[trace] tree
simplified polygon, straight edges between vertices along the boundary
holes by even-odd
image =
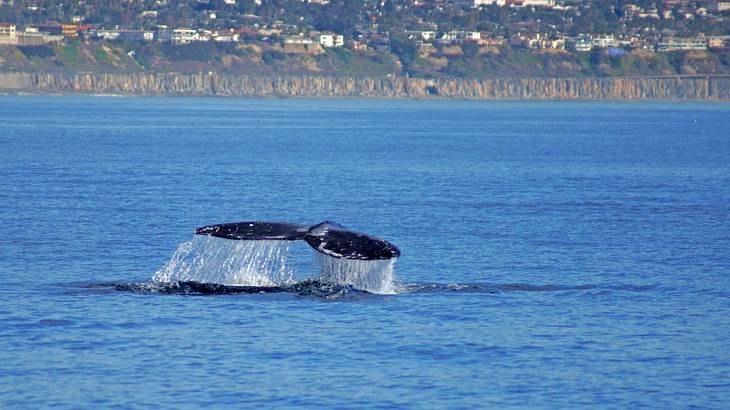
[[[399,58],[403,66],[404,71],[408,72],[415,61],[418,53],[418,46],[412,41],[405,37],[399,36],[391,36],[390,41],[390,51]]]

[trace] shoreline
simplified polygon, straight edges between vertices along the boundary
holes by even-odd
[[[193,96],[251,98],[360,98],[377,99],[472,100],[605,101],[730,101],[730,76],[708,75],[640,77],[577,77],[555,78],[542,77],[522,78],[438,78],[432,79],[391,76],[371,77],[299,75],[265,76],[210,73],[187,74],[181,73],[116,73],[46,72],[0,72],[0,94],[88,95],[122,97],[127,96],[157,96],[186,97]]]
[[[102,94],[83,92],[55,92],[33,91],[8,91],[0,88],[0,98],[5,97],[56,97],[60,98],[69,97],[110,98],[126,99],[145,98],[197,98],[255,100],[361,100],[384,101],[433,101],[492,102],[498,103],[503,102],[563,102],[568,103],[572,102],[601,103],[666,103],[670,104],[695,103],[722,104],[730,103],[730,98],[718,99],[686,98],[645,98],[641,99],[615,98],[506,98],[499,99],[495,98],[487,99],[448,97],[394,97],[372,96],[289,96],[244,96],[181,94]]]

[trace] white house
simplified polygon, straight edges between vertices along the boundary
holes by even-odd
[[[455,6],[464,7],[478,8],[478,7],[486,5],[490,5],[505,6],[508,0],[451,0],[451,3],[455,5]]]
[[[556,3],[555,0],[522,0],[522,6],[529,7],[545,7],[550,8],[554,7]]]
[[[730,1],[717,1],[709,4],[709,8],[714,11],[723,12],[730,11]]]
[[[707,50],[707,39],[703,37],[692,37],[690,38],[666,38],[658,42],[657,47],[657,51],[662,52],[666,52],[684,50]]]
[[[344,44],[344,36],[332,33],[322,33],[317,36],[317,41],[324,47],[330,48],[333,47],[342,47]]]
[[[214,32],[212,35],[213,40],[217,42],[238,42],[240,39],[240,35],[232,30],[222,31]]]
[[[18,42],[16,29],[16,25],[8,24],[0,24],[0,44],[17,44]]]
[[[178,28],[173,30],[172,41],[179,44],[185,44],[196,41],[200,41],[200,38],[197,31],[193,29]]]
[[[481,33],[477,31],[467,31],[464,36],[464,40],[467,41],[477,41],[481,40]]]
[[[618,47],[618,42],[612,34],[608,34],[606,35],[601,35],[593,37],[591,43],[593,47],[598,48]]]
[[[476,31],[450,31],[443,34],[442,38],[442,42],[450,43],[459,42],[479,42],[481,39],[481,33]]]
[[[101,30],[96,30],[95,35],[98,38],[105,40],[115,40],[119,39],[120,35],[120,30],[109,30],[99,29]]]
[[[4,37],[15,38],[16,36],[16,25],[10,24],[0,24],[0,37]]]
[[[593,46],[592,41],[584,37],[580,37],[576,38],[565,38],[565,46],[570,49],[580,52],[588,52],[592,50]]]

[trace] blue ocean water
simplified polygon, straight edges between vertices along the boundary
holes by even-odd
[[[725,104],[228,99],[4,96],[0,104],[0,408],[198,408],[203,407],[624,408],[727,408],[730,396],[730,106]],[[394,269],[406,290],[398,295],[375,295],[352,291],[334,298],[292,292],[214,295],[168,294],[117,289],[114,285],[149,281],[199,225],[231,221],[264,220],[316,223],[327,219],[387,239],[403,251]]]

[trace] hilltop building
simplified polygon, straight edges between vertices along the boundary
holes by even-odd
[[[574,38],[565,38],[565,44],[566,48],[579,52],[588,52],[593,49],[593,45],[592,41],[584,36]]]
[[[338,47],[342,47],[344,44],[344,36],[332,33],[322,33],[317,36],[317,42],[323,46],[327,48]]]
[[[172,42],[179,44],[186,44],[197,41],[201,40],[197,30],[193,29],[179,28],[173,30],[172,37]]]
[[[26,27],[25,31],[18,31],[16,24],[0,23],[0,45],[10,45],[35,46],[63,40],[63,36],[57,35],[52,35],[46,32],[42,32],[33,27]]]
[[[730,12],[730,1],[716,1],[709,4],[708,8],[713,11],[722,12]]]
[[[689,38],[668,38],[660,40],[657,44],[657,52],[666,52],[686,50],[707,50],[707,39],[703,37],[691,37]]]
[[[618,47],[618,42],[612,34],[607,34],[605,35],[600,35],[593,37],[591,43],[593,48],[601,48]]]
[[[451,3],[458,7],[469,8],[477,8],[482,6],[495,5],[501,7],[509,6],[512,7],[541,7],[552,8],[556,6],[556,0],[452,0]]]
[[[17,44],[17,36],[16,25],[10,24],[0,24],[0,44]]]
[[[712,36],[708,37],[708,47],[712,49],[730,49],[730,35],[725,35],[723,36]]]

